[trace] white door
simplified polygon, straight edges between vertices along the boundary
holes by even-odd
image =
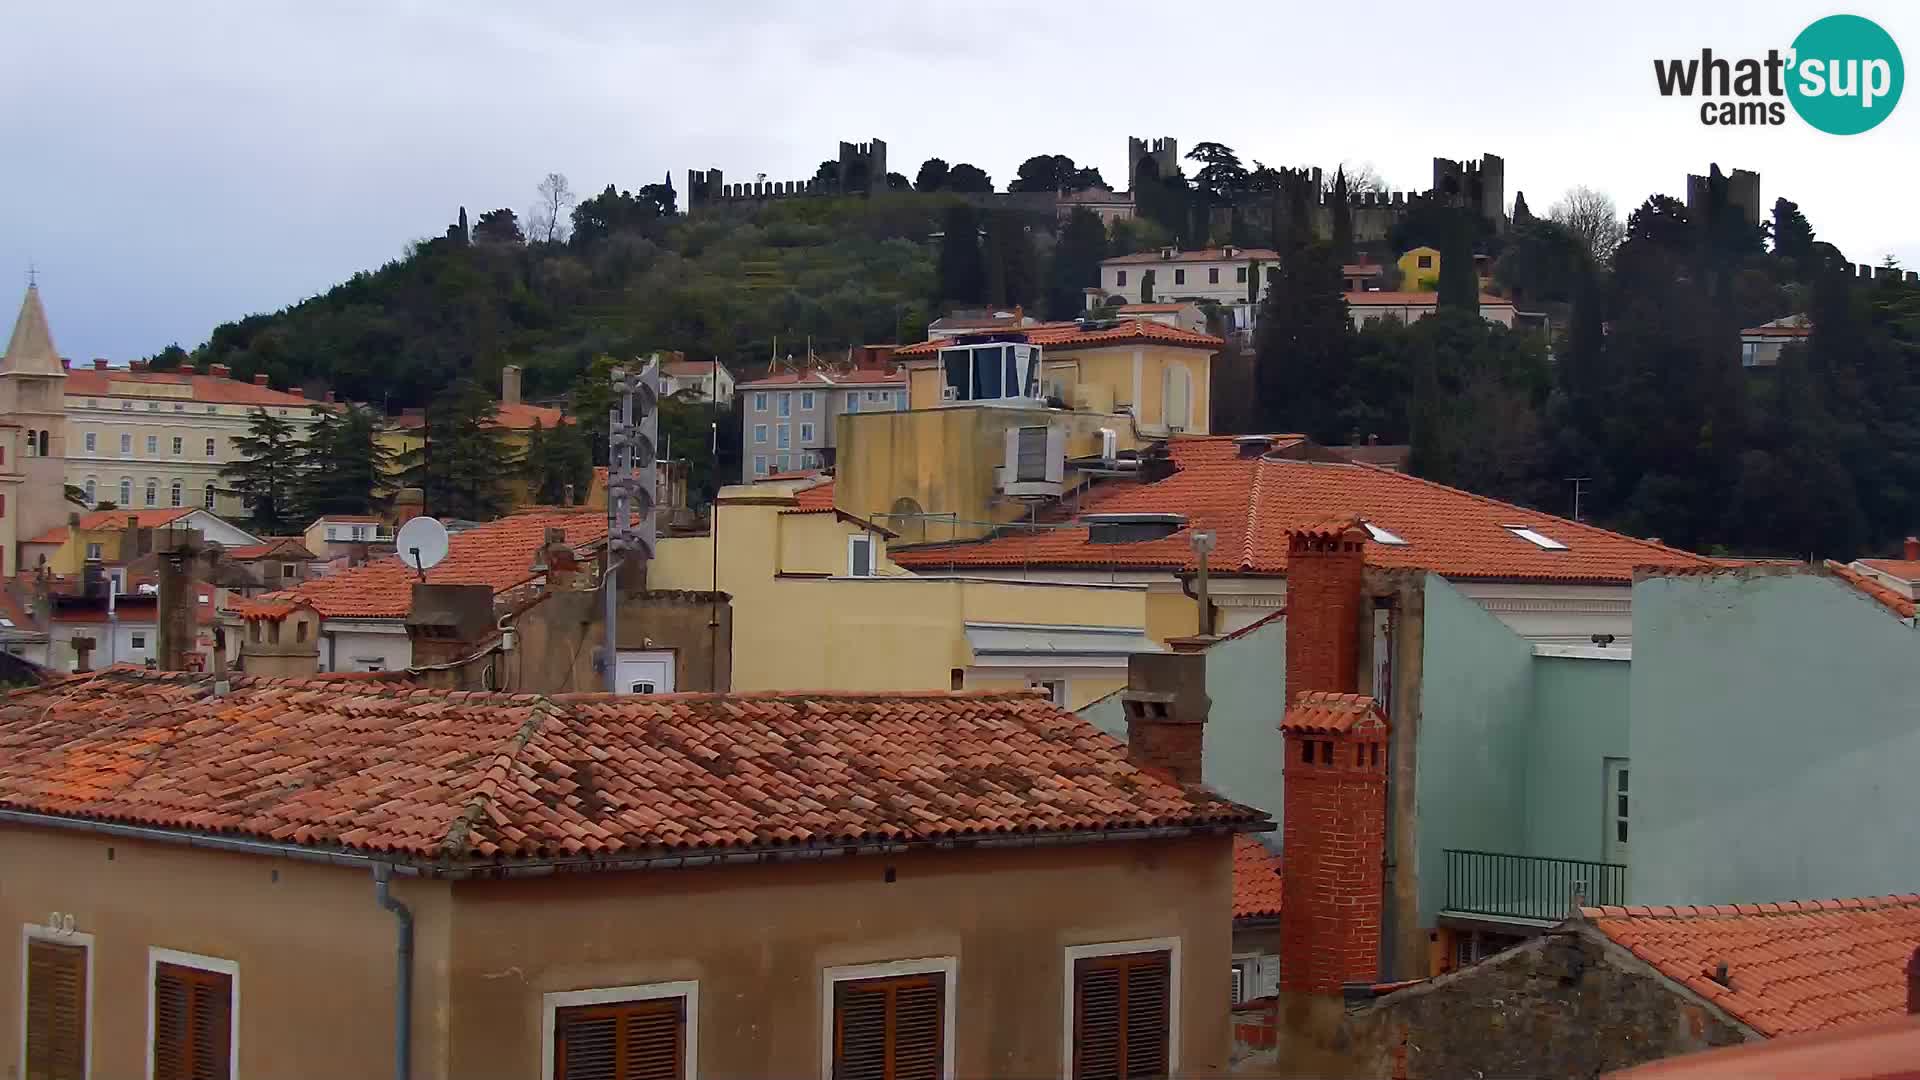
[[[622,651],[618,654],[617,677],[618,692],[625,694],[645,694],[668,693],[674,691],[674,654],[670,651]]]
[[[1607,758],[1606,763],[1606,801],[1603,819],[1606,823],[1604,861],[1624,865],[1628,863],[1629,845],[1630,795],[1629,786],[1629,760],[1624,758]]]

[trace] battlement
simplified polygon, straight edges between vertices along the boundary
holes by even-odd
[[[1433,158],[1433,182],[1429,195],[1448,204],[1473,209],[1488,220],[1503,226],[1505,221],[1504,176],[1504,159],[1494,154],[1483,154],[1478,161],[1461,161],[1437,157]]]
[[[1882,265],[1858,264],[1853,267],[1853,275],[1859,283],[1892,282],[1905,284],[1909,286],[1920,286],[1920,272],[1903,270]]]
[[[822,195],[867,194],[886,189],[886,143],[878,138],[860,143],[841,141],[838,146],[838,165],[830,182],[819,176],[803,180],[764,181],[727,184],[721,169],[688,170],[688,212],[719,204],[744,204],[784,198]]]
[[[1130,190],[1132,186],[1133,178],[1137,176],[1144,161],[1151,161],[1160,177],[1169,175],[1179,169],[1179,153],[1177,140],[1172,137],[1156,137],[1151,140],[1129,137],[1127,151],[1127,176]]]
[[[1747,223],[1758,226],[1762,209],[1760,198],[1760,174],[1755,171],[1735,168],[1730,174],[1723,174],[1716,163],[1711,165],[1707,175],[1688,174],[1686,185],[1686,203],[1690,216],[1699,214],[1708,201],[1708,192],[1714,182],[1726,184],[1726,199],[1729,204],[1740,208]]]

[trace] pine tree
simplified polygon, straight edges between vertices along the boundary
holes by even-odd
[[[950,208],[944,216],[938,268],[939,300],[948,305],[980,304],[986,298],[987,272],[979,242],[979,225],[976,213],[970,206],[962,204]]]
[[[1331,194],[1332,202],[1332,240],[1334,257],[1343,263],[1352,257],[1354,243],[1351,199],[1343,169],[1337,170],[1335,182]]]
[[[1516,230],[1534,221],[1535,219],[1525,201],[1524,193],[1516,192],[1515,200],[1511,216],[1511,224]]]
[[[334,411],[323,412],[300,449],[301,470],[294,494],[298,520],[307,521],[329,514],[367,515],[384,505],[393,483],[397,453],[379,440],[381,418],[365,407],[349,405]]]
[[[1354,331],[1344,297],[1339,265],[1326,244],[1316,243],[1284,251],[1260,309],[1255,338],[1256,353],[1255,374],[1259,400],[1257,416],[1267,431],[1303,431],[1322,441],[1337,441],[1344,433],[1338,432],[1336,386],[1347,377],[1354,346]]]
[[[1099,216],[1084,207],[1076,207],[1061,231],[1048,267],[1047,314],[1052,319],[1071,319],[1081,313],[1083,288],[1099,285],[1099,264],[1107,255],[1107,232]]]
[[[493,426],[498,407],[490,394],[473,380],[462,379],[432,401],[426,411],[425,446],[405,455],[405,483],[422,488],[427,512],[444,517],[477,521],[491,520],[504,514],[510,505],[506,484],[518,471],[518,462],[499,429]]]
[[[1479,313],[1479,288],[1473,260],[1472,231],[1463,211],[1454,211],[1454,218],[1440,253],[1441,265],[1439,274],[1437,303],[1440,308],[1454,308]]]
[[[1773,209],[1773,249],[1776,254],[1798,259],[1808,254],[1815,240],[1815,235],[1809,222],[1796,203],[1783,197],[1777,199]]]
[[[537,422],[531,432],[521,466],[534,501],[552,506],[566,503],[568,486],[572,486],[574,502],[584,501],[592,478],[592,452],[581,425],[567,422],[549,431]]]
[[[239,459],[221,468],[221,473],[231,491],[241,497],[255,531],[265,535],[283,535],[294,522],[295,497],[301,479],[303,450],[290,423],[263,408],[256,408],[250,419],[247,434],[232,438]]]

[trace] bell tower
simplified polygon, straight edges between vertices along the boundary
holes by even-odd
[[[0,426],[0,444],[6,459],[0,463],[0,540],[6,541],[0,557],[0,571],[10,575],[17,571],[18,544],[66,522],[66,454],[65,367],[53,343],[37,284],[30,282],[0,367]]]

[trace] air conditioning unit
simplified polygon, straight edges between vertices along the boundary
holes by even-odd
[[[1063,492],[1066,434],[1063,427],[1034,425],[1009,428],[1005,434],[1005,458],[1000,473],[1002,494],[1016,498],[1034,498],[1057,497]]]

